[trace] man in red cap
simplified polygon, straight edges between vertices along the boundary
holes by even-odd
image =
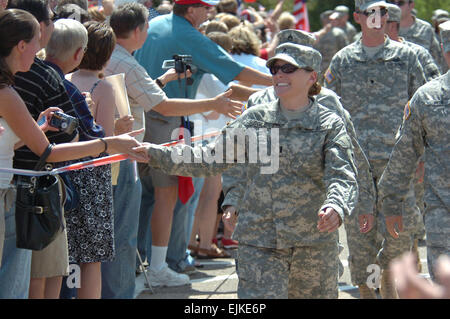
[[[147,71],[151,78],[158,78],[163,72],[161,68],[164,61],[172,59],[174,55],[192,55],[192,63],[197,71],[192,74],[193,84],[188,86],[184,79],[167,84],[163,89],[169,98],[194,98],[198,85],[203,74],[208,73],[214,74],[221,82],[226,83],[236,80],[247,83],[271,86],[271,76],[252,69],[234,61],[226,51],[198,31],[198,27],[207,20],[209,8],[218,4],[220,1],[208,0],[175,0],[172,14],[165,15],[152,19],[149,24],[148,37],[142,48],[136,52],[135,58]],[[178,177],[164,174],[154,169],[150,169],[150,176],[141,176],[141,180],[151,180],[154,190],[155,203],[151,219],[152,243],[150,267],[151,284],[157,286],[176,286],[186,284],[186,280],[167,269],[166,258],[170,265],[174,263],[175,250],[183,253],[188,246],[182,247],[179,239],[172,245],[171,235],[172,221],[173,219],[173,229],[177,229],[176,234],[181,238],[180,233],[190,233],[187,220],[191,214],[180,210],[190,210],[189,205],[177,205],[178,210],[173,218],[178,195]],[[146,114],[146,134],[143,141],[159,144],[170,141],[172,132],[180,127],[182,120],[178,117],[163,116],[159,113],[151,111]],[[142,198],[152,197],[152,190],[142,187]]]

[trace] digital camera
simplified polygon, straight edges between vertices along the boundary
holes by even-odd
[[[77,128],[79,124],[79,120],[76,118],[61,112],[55,111],[49,123],[50,127],[58,128],[59,130],[68,134],[70,134]]]

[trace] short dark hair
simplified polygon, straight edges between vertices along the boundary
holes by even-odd
[[[88,32],[88,46],[83,58],[79,66],[80,69],[95,70],[102,70],[106,64],[110,59],[116,44],[116,37],[112,28],[105,23],[101,23],[96,21],[90,21],[83,24]]]
[[[128,38],[129,34],[133,31],[138,27],[142,30],[145,26],[145,24],[148,20],[148,9],[143,5],[139,3],[134,2],[132,3],[126,3],[120,6],[115,10],[113,12],[110,18],[110,25],[114,31],[117,38]]]
[[[58,6],[62,6],[68,4],[73,4],[77,5],[81,8],[87,11],[88,9],[88,0],[61,0],[58,2]]]
[[[7,9],[11,9],[13,8],[17,9],[21,9],[30,13],[36,18],[39,23],[44,22],[49,23],[51,18],[50,17],[48,4],[48,0],[9,0],[8,4]]]

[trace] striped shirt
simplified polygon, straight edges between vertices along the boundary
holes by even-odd
[[[45,61],[46,64],[50,66],[57,71],[59,75],[63,81],[65,88],[73,105],[73,107],[76,113],[76,116],[79,120],[79,125],[80,141],[86,141],[98,138],[105,137],[104,131],[102,127],[94,122],[94,119],[90,111],[87,103],[85,98],[76,86],[71,82],[65,79],[63,71],[56,65],[48,61]]]
[[[29,71],[24,73],[20,72],[16,74],[14,87],[25,103],[32,117],[36,120],[41,112],[50,107],[59,107],[66,114],[76,117],[75,111],[61,79],[56,71],[45,64],[42,60],[36,58]],[[16,150],[13,164],[14,168],[33,169],[39,160],[39,156],[35,155],[28,147],[24,146]],[[75,130],[71,135],[61,132],[54,132],[48,131],[46,134],[50,142],[58,144],[72,141],[76,137],[77,131]]]

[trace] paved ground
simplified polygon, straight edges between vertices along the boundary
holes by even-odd
[[[238,281],[233,257],[226,259],[216,259],[200,261],[203,267],[198,269],[196,273],[190,276],[191,280],[191,286],[168,288],[153,288],[153,294],[145,285],[145,276],[141,273],[136,279],[136,299],[237,299],[236,292]],[[344,250],[340,253],[340,258],[344,266],[344,273],[339,282],[339,299],[355,299],[359,298],[359,293],[357,288],[352,286],[347,262],[348,252],[346,241],[345,232],[341,226],[340,231],[340,237],[344,245]],[[424,277],[428,277],[426,258],[426,247],[420,246],[419,251]],[[237,252],[232,251],[232,256]]]

